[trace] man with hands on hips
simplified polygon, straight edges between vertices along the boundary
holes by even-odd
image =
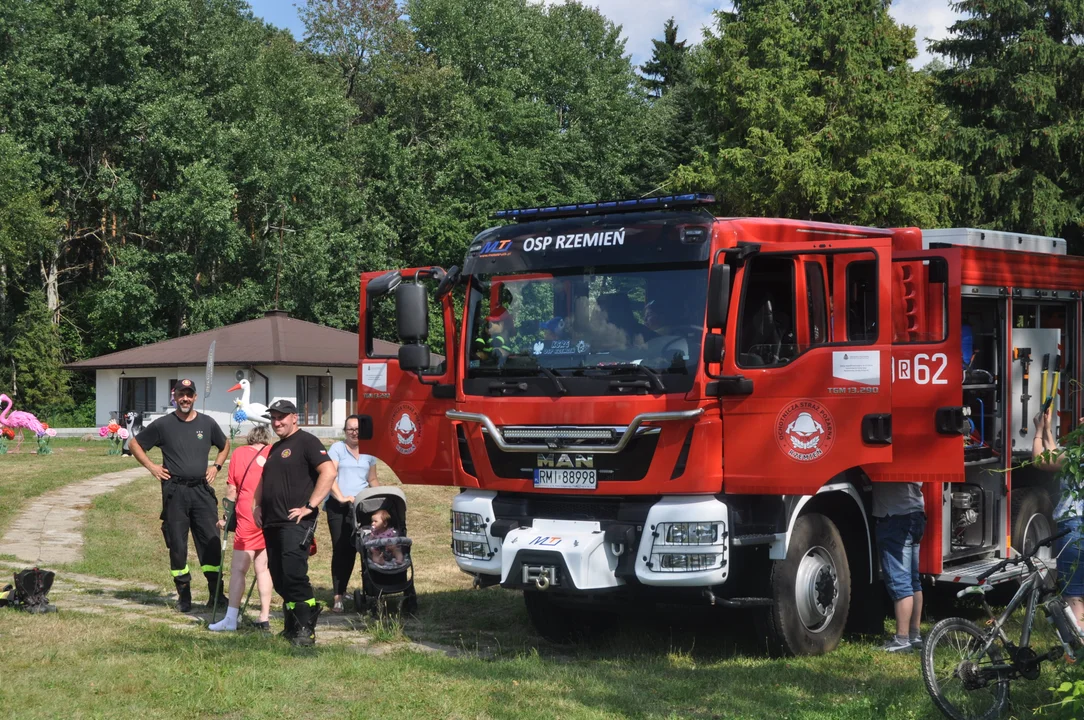
[[[218,424],[208,416],[195,411],[196,388],[193,380],[185,378],[176,383],[174,392],[177,410],[158,419],[130,440],[129,448],[136,460],[161,482],[162,504],[162,530],[170,556],[171,573],[178,592],[177,610],[188,612],[191,608],[190,570],[188,564],[188,537],[190,529],[196,546],[197,555],[209,587],[208,607],[212,607],[221,569],[221,548],[217,527],[217,498],[211,486],[229,453],[230,443]],[[163,455],[163,465],[156,465],[145,452],[159,446]],[[212,445],[219,450],[213,465],[208,466],[207,459]],[[224,606],[224,597],[219,590],[219,604]]]
[[[272,429],[279,439],[272,447],[263,471],[262,482],[255,492],[252,513],[255,524],[263,529],[269,568],[275,590],[282,597],[285,629],[281,635],[297,645],[312,646],[315,642],[315,626],[322,607],[315,600],[308,574],[309,548],[319,512],[318,508],[328,495],[336,476],[335,467],[321,441],[313,435],[299,428],[296,405],[288,400],[278,400],[269,407]]]

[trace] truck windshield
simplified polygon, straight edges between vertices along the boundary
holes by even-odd
[[[700,262],[647,269],[643,265],[606,268],[573,268],[552,273],[531,273],[473,276],[469,310],[468,378],[541,377],[540,383],[563,388],[562,382],[553,383],[554,378],[633,376],[646,387],[660,387],[668,375],[691,378],[696,368],[702,341],[706,299],[707,265]],[[667,385],[667,391],[677,391],[680,387]]]

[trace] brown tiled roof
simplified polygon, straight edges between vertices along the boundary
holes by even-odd
[[[120,368],[178,366],[201,366],[206,363],[210,342],[216,341],[214,361],[216,365],[283,365],[356,367],[359,356],[359,334],[352,333],[292,318],[285,311],[269,311],[261,318],[222,327],[212,330],[113,353],[69,364],[66,368],[74,370],[90,370]],[[379,355],[396,356],[398,345],[381,340],[374,340],[374,349]]]

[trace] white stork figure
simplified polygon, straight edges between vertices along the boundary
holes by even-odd
[[[235,401],[240,410],[245,414],[247,421],[257,424],[261,424],[270,425],[269,409],[264,405],[250,402],[250,382],[246,379],[240,379],[237,384],[230,388],[227,392],[233,392],[239,389],[243,391],[240,399]]]

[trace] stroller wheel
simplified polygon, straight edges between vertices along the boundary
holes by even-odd
[[[355,589],[353,593],[354,611],[359,614],[364,614],[367,609],[367,599],[361,589]]]

